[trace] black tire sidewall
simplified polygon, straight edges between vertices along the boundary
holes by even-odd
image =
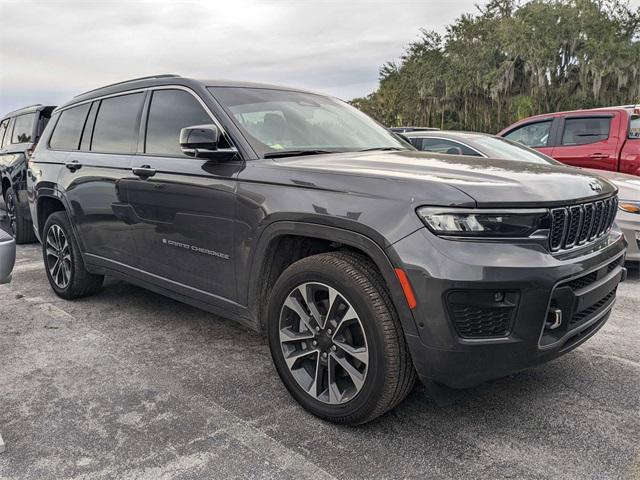
[[[73,288],[76,276],[76,272],[78,268],[78,259],[79,253],[71,227],[65,212],[55,212],[47,218],[43,229],[42,240],[43,255],[47,277],[52,288],[58,295],[64,298],[69,292]],[[46,251],[47,245],[47,236],[50,229],[54,225],[58,225],[63,231],[66,237],[70,247],[70,255],[72,264],[70,271],[70,278],[66,288],[61,288],[56,285],[51,275],[47,261],[47,255]]]
[[[284,272],[274,286],[268,311],[268,334],[271,353],[276,369],[286,387],[295,399],[307,409],[321,418],[337,419],[350,417],[349,423],[356,423],[358,417],[364,417],[375,408],[384,389],[387,365],[383,333],[375,319],[378,314],[364,292],[345,273],[335,266],[316,262],[311,266],[307,265],[304,270],[298,271],[295,264]],[[366,380],[361,391],[351,400],[341,405],[332,405],[316,400],[302,389],[290,372],[284,358],[279,339],[279,323],[282,306],[290,292],[297,286],[307,282],[317,282],[326,284],[338,290],[354,308],[360,319],[366,336],[369,353],[369,362]]]

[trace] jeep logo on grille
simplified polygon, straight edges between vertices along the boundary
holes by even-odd
[[[595,181],[593,181],[588,184],[593,191],[598,192],[602,191],[602,186],[599,182]]]

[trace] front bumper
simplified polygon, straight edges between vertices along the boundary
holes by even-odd
[[[434,382],[455,388],[466,388],[490,379],[501,377],[552,359],[573,349],[594,334],[607,320],[614,302],[616,285],[626,277],[624,266],[625,241],[620,231],[612,230],[608,236],[587,250],[554,256],[538,245],[494,243],[446,240],[433,235],[424,228],[389,247],[400,260],[413,288],[417,301],[413,314],[418,333],[406,335],[416,370],[423,383]],[[556,329],[548,330],[549,310],[559,310],[564,319]]]

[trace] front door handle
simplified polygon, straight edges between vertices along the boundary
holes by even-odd
[[[132,170],[133,174],[139,177],[144,178],[148,178],[154,176],[156,173],[156,169],[152,168],[148,165],[143,165],[140,167],[136,167],[132,168]]]
[[[71,160],[73,161],[68,161],[64,164],[66,168],[70,170],[72,172],[74,172],[82,167],[82,164],[77,161],[79,160]]]
[[[606,154],[600,153],[594,153],[590,155],[590,158],[595,159],[606,159],[610,157]]]

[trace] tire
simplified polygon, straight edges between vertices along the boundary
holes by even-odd
[[[74,299],[90,295],[100,290],[104,280],[103,276],[89,273],[86,269],[81,253],[74,236],[70,222],[65,211],[56,211],[47,218],[43,229],[42,240],[43,256],[47,277],[52,288],[59,297],[66,299]],[[56,269],[56,260],[61,258],[63,259]]]
[[[306,409],[318,417],[335,423],[356,425],[371,421],[399,404],[413,388],[416,376],[398,317],[380,274],[371,262],[364,256],[348,252],[333,252],[307,257],[292,264],[280,276],[273,288],[268,309],[267,327],[271,354],[278,374],[293,397]]]
[[[5,195],[5,205],[7,210],[7,214],[9,218],[11,232],[14,237],[17,244],[21,244],[32,243],[38,240],[33,229],[33,225],[30,218],[26,218],[21,214],[19,209],[17,206],[17,197],[12,187],[9,187]]]

